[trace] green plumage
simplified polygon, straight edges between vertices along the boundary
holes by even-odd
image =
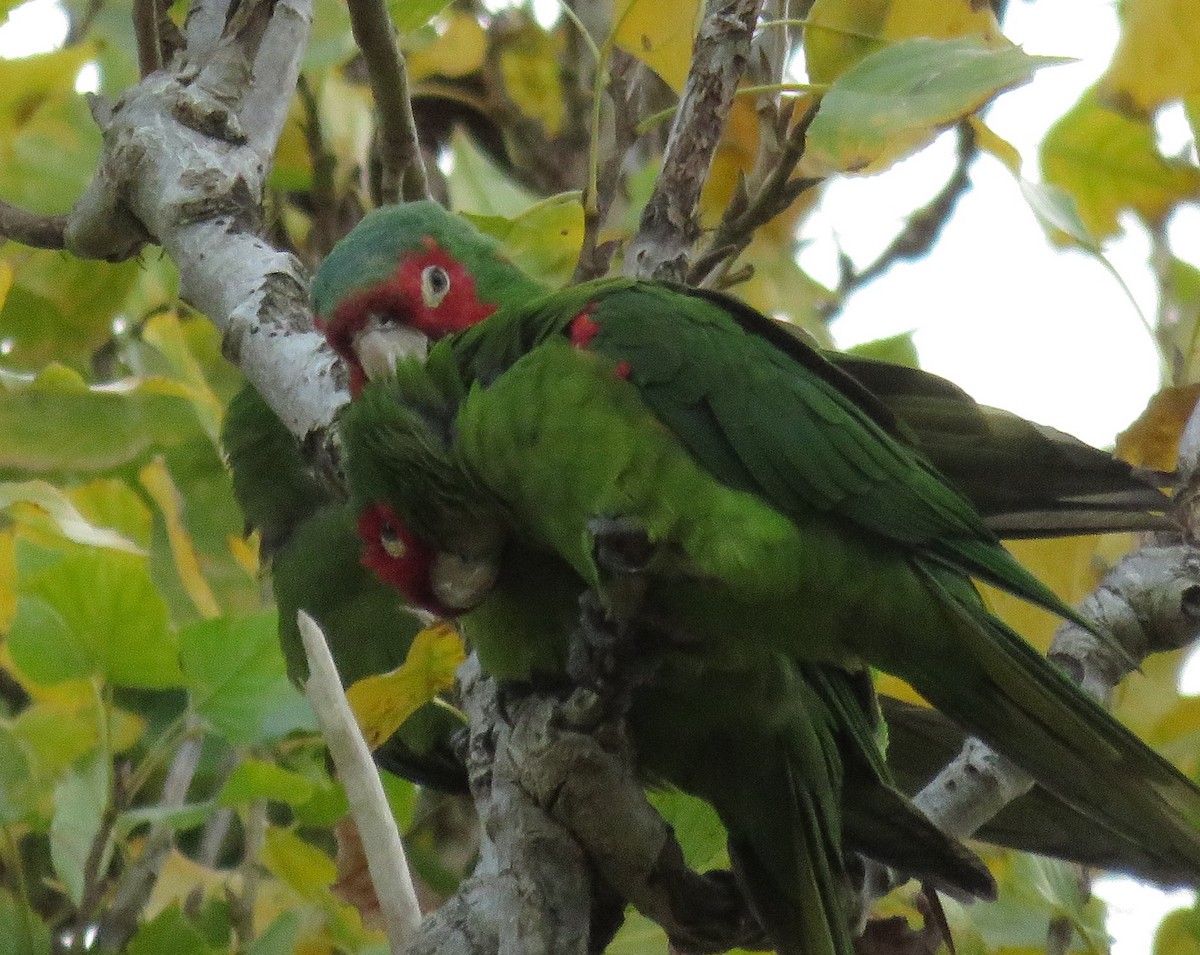
[[[279,616],[279,637],[290,678],[298,684],[307,678],[307,663],[296,619],[297,610],[304,609],[321,625],[345,686],[369,675],[389,672],[402,664],[421,623],[359,560],[362,546],[356,527],[357,513],[345,502],[332,499],[305,464],[294,439],[255,390],[248,384],[230,403],[221,439],[232,471],[235,495],[245,514],[248,528],[260,529],[262,555],[269,560]],[[375,753],[379,764],[413,781],[454,790],[465,789],[465,773],[451,750],[450,735],[460,724],[443,709],[428,704],[419,710]]]
[[[889,814],[852,809],[849,764],[890,792],[868,706],[830,687],[860,680],[868,664],[906,678],[945,714],[1019,763],[1116,845],[1145,846],[1157,870],[1193,882],[1200,871],[1200,792],[1123,728],[987,611],[971,581],[980,578],[1062,615],[1079,618],[1005,552],[981,516],[913,446],[941,451],[939,424],[914,428],[921,388],[902,382],[887,401],[755,312],[726,297],[650,283],[611,279],[536,298],[527,280],[503,289],[509,267],[495,258],[494,245],[463,238],[461,224],[442,242],[444,214],[420,203],[419,214],[375,213],[368,230],[334,250],[329,281],[318,280],[318,306],[327,317],[342,298],[379,282],[428,237],[466,264],[481,300],[501,306],[492,317],[432,349],[432,377],[454,383],[443,411],[413,415],[420,439],[380,437],[390,394],[401,406],[429,384],[416,364],[400,364],[397,382],[372,384],[345,420],[351,482],[359,500],[389,502],[440,549],[502,557],[505,537],[564,559],[589,587],[606,588],[589,525],[597,516],[634,520],[655,543],[640,620],[693,641],[687,660],[668,658],[638,731],[647,772],[663,759],[664,777],[712,800],[726,822],[748,891],[781,951],[846,951],[839,817],[846,841]],[[532,629],[517,614],[477,631],[481,651],[499,671],[554,664],[554,653],[522,649]],[[996,496],[996,511],[1086,507],[1109,490],[1072,474],[1071,491],[1046,493],[1036,484]],[[713,766],[703,754],[731,749],[734,736],[755,758]],[[447,453],[421,477],[412,462],[440,442]],[[389,309],[403,320],[405,289],[396,285]],[[770,777],[757,791],[748,783],[757,769]],[[389,481],[391,455],[406,479]],[[365,248],[386,235],[386,255]],[[707,723],[695,713],[711,708],[722,715]],[[876,853],[890,830],[874,831]],[[932,398],[966,407],[955,394]],[[981,499],[989,484],[973,472]],[[675,745],[654,746],[657,732]]]

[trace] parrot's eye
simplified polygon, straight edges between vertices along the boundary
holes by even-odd
[[[385,552],[391,557],[398,560],[404,558],[407,549],[396,528],[390,522],[384,521],[380,527],[379,532],[380,542]]]
[[[446,269],[438,265],[428,265],[421,272],[421,291],[424,304],[429,308],[435,308],[439,305],[450,289],[450,277]]]

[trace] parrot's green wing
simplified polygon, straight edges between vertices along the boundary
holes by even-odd
[[[307,677],[307,664],[296,619],[297,610],[304,609],[321,625],[345,685],[369,675],[388,672],[401,665],[422,623],[402,605],[394,591],[380,583],[360,562],[362,546],[356,528],[356,514],[346,502],[334,500],[315,478],[301,456],[297,443],[255,390],[248,385],[232,400],[221,437],[232,472],[235,494],[251,528],[259,528],[264,544],[270,539],[270,564],[279,617],[279,637],[290,677],[298,683]],[[452,749],[451,736],[462,724],[442,708],[427,703],[375,752],[377,761],[387,769],[414,781],[456,791],[466,789],[465,771]]]
[[[927,371],[844,354],[825,353],[831,362],[863,385],[885,405],[898,421],[902,438],[924,455],[970,502],[999,537],[1041,537],[1129,530],[1164,529],[1174,526],[1165,515],[1171,499],[1124,462],[1065,433],[1000,409],[981,405],[954,384]]]

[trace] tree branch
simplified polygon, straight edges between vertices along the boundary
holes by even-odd
[[[354,37],[363,55],[376,107],[381,178],[380,189],[382,203],[394,203],[402,197],[409,199],[429,198],[430,190],[418,140],[412,109],[405,64],[397,46],[394,27],[382,0],[347,0]]]
[[[625,273],[640,277],[682,281],[687,275],[690,252],[700,233],[695,211],[738,84],[746,68],[754,29],[762,0],[710,0],[696,40],[690,73],[674,119],[660,175],[626,255]]]
[[[421,920],[421,914],[403,846],[371,755],[343,691],[341,681],[322,631],[307,613],[299,611],[298,622],[311,675],[305,683],[305,692],[317,715],[328,749],[345,788],[354,820],[357,825],[393,955],[406,952]]]
[[[225,5],[198,3],[186,25],[190,46],[178,73],[156,72],[125,93],[114,108],[95,98],[93,112],[104,133],[104,148],[94,181],[68,217],[65,247],[81,257],[117,260],[134,256],[146,241],[157,241],[180,267],[182,296],[223,331],[225,355],[242,369],[293,433],[308,440],[319,460],[334,461],[337,453],[324,429],[346,397],[343,374],[321,336],[311,328],[306,274],[295,257],[270,247],[260,236],[260,203],[271,154],[292,96],[311,19],[310,0],[280,0],[250,9],[225,36],[218,27]]]
[[[9,239],[34,248],[51,249],[63,249],[65,245],[65,230],[68,218],[64,215],[38,215],[26,211],[0,200],[0,238]]]
[[[133,0],[133,22],[138,54],[140,76],[144,78],[162,68],[163,64],[162,51],[159,33],[159,17],[158,0]]]
[[[974,132],[965,121],[957,125],[958,143],[956,165],[945,184],[928,204],[910,215],[903,229],[874,261],[861,270],[856,270],[843,255],[841,263],[841,274],[836,292],[839,300],[843,300],[859,288],[880,277],[898,262],[917,259],[927,254],[939,237],[963,195],[970,189],[970,168],[979,153]]]
[[[141,915],[174,844],[174,831],[168,823],[158,822],[151,826],[140,856],[121,876],[110,903],[106,905],[98,922],[96,947],[99,951],[120,952],[137,929]],[[189,719],[189,729],[176,751],[163,785],[160,806],[164,808],[177,808],[183,806],[199,763],[202,742],[198,719],[192,715]]]

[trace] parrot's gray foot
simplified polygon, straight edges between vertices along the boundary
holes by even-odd
[[[567,664],[567,674],[575,685],[591,688],[603,697],[616,702],[618,710],[626,708],[632,691],[652,679],[658,667],[658,657],[653,648],[661,642],[633,622],[616,618],[608,609],[605,599],[593,591],[587,591],[580,599],[580,622],[570,642]]]
[[[589,519],[587,526],[593,540],[592,556],[601,577],[601,590],[608,615],[620,621],[630,621],[638,615],[643,602],[646,585],[645,575],[655,555],[655,547],[641,522],[625,516],[605,516]]]
[[[646,571],[654,555],[655,548],[641,522],[625,516],[592,517],[587,523],[587,527],[593,538],[593,556],[597,566],[606,573],[620,576],[639,574]]]

